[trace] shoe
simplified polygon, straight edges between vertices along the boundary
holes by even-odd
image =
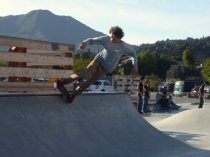
[[[74,93],[70,93],[72,94],[69,94],[68,99],[68,103],[72,103],[73,102],[75,98],[75,94]]]
[[[67,103],[68,103],[70,94],[69,95],[69,91],[66,89],[65,85],[66,83],[62,80],[57,80],[56,83],[56,88],[61,92],[62,96],[62,100]]]
[[[57,88],[61,88],[65,86],[67,83],[65,79],[58,80],[57,78],[56,82],[56,86]]]

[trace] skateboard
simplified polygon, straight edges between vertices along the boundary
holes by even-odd
[[[68,91],[66,87],[63,85],[59,85],[61,84],[58,79],[54,84],[54,88],[56,88],[61,92],[62,96],[62,100],[66,103],[71,103],[73,101],[74,97],[73,92]]]

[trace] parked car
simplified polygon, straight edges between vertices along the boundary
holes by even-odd
[[[46,78],[32,78],[32,82],[48,82],[48,79]]]
[[[7,77],[6,77],[0,77],[0,81],[6,81],[7,83],[8,79]]]
[[[93,83],[93,84],[89,86],[88,91],[89,92],[113,92],[113,88],[112,83],[108,80],[99,80]]]
[[[175,84],[173,94],[177,96],[186,96],[188,92],[189,94],[193,88],[193,87],[198,86],[202,85],[200,84],[202,83],[198,80],[187,80],[183,81],[176,81]]]
[[[194,86],[188,94],[188,97],[191,98],[198,98],[198,94],[200,86]]]

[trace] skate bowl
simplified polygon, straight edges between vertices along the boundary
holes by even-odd
[[[61,101],[59,94],[4,94],[0,95],[0,157],[21,157],[25,156],[36,157],[83,157],[87,156],[92,157],[173,157],[210,157],[210,151],[195,148],[171,137],[158,130],[147,122],[134,108],[128,95],[111,93],[109,94],[84,94],[76,98],[72,104],[66,104]]]

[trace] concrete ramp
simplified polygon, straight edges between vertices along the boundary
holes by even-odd
[[[85,157],[164,157],[210,157],[210,152],[206,150],[202,150],[194,148],[172,138],[156,129],[148,123],[137,113],[132,104],[129,97],[125,94],[83,94],[77,98],[72,104],[68,105],[62,102],[59,95],[0,95],[0,156],[3,157]]]
[[[178,139],[198,148],[200,148],[210,150],[210,106],[205,105],[205,108],[199,109],[197,107],[193,109],[188,110],[181,112],[169,117],[154,123],[153,124],[154,126],[172,136]]]

